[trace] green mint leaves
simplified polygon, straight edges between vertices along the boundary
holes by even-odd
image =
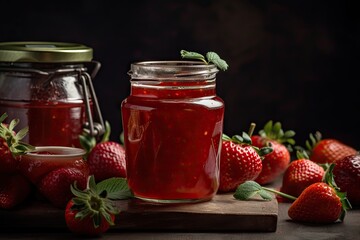
[[[127,199],[133,197],[133,193],[131,191],[128,186],[127,181],[125,178],[115,177],[107,179],[106,179],[96,184],[96,191],[99,195],[106,191],[106,197],[110,199],[115,200]]]
[[[265,190],[257,183],[253,181],[246,181],[246,182],[240,185],[239,185],[234,194],[234,197],[237,199],[242,200],[246,200],[256,195],[260,195],[263,199],[267,200],[271,200],[273,197],[272,195]]]
[[[242,184],[238,186],[234,194],[234,198],[240,200],[247,200],[252,197],[258,195],[263,199],[268,201],[273,199],[273,195],[269,193],[273,193],[289,199],[294,201],[295,199],[296,201],[296,197],[286,194],[270,188],[264,187],[258,184],[257,182],[253,181],[247,181]]]
[[[206,54],[206,58],[201,54],[194,52],[190,52],[185,50],[181,50],[180,53],[181,57],[187,59],[194,59],[203,61],[206,64],[212,63],[214,64],[220,69],[224,71],[228,69],[228,64],[224,60],[220,58],[218,54],[214,52],[209,52]]]

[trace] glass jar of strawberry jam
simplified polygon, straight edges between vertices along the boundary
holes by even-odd
[[[29,131],[24,141],[36,146],[80,146],[78,136],[85,128],[94,135],[103,133],[103,122],[91,81],[95,76],[100,66],[99,62],[92,61],[93,53],[92,48],[80,44],[52,42],[2,42],[0,46],[0,114],[6,112],[10,119],[16,118],[20,119],[19,128],[29,126]]]
[[[132,64],[129,73],[131,77],[131,94],[122,103],[122,119],[127,161],[127,176],[129,185],[136,197],[145,200],[164,203],[185,202],[194,202],[210,200],[216,193],[218,187],[220,146],[223,127],[224,105],[223,100],[216,95],[216,75],[218,71],[215,65],[206,65],[200,62],[186,61],[155,61],[151,62],[139,62]]]

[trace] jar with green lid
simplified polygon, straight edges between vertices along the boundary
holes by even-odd
[[[100,63],[92,60],[93,56],[93,49],[85,45],[72,43],[50,42],[0,42],[0,114],[7,113],[9,120],[16,118],[20,120],[18,129],[28,126],[29,131],[24,141],[35,146],[80,146],[78,137],[82,131],[86,131],[95,137],[104,134],[104,125],[93,86],[92,81],[100,67]]]

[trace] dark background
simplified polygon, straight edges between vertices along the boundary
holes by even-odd
[[[360,143],[357,138],[360,133],[358,113],[360,104],[357,84],[359,69],[359,26],[358,9],[352,3],[345,1],[299,1],[222,0],[136,1],[106,1],[100,0],[66,1],[6,1],[0,0],[0,41],[57,41],[82,43],[94,48],[94,59],[102,63],[102,67],[94,82],[104,118],[110,122],[113,130],[111,138],[117,141],[122,129],[120,107],[121,101],[128,96],[130,89],[128,71],[131,63],[135,61],[152,60],[180,60],[179,50],[183,49],[200,52],[215,51],[231,65],[228,71],[217,74],[217,93],[226,103],[224,132],[230,135],[246,131],[251,122],[257,123],[257,132],[269,119],[282,122],[284,130],[295,129],[297,143],[303,145],[309,133],[318,130],[322,132],[324,138],[336,138],[360,150]]]

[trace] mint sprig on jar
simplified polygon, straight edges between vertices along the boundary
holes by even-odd
[[[227,70],[229,66],[228,65],[226,61],[220,58],[220,56],[216,53],[211,51],[206,53],[206,57],[199,53],[190,51],[182,50],[180,52],[182,58],[189,59],[200,60],[204,62],[206,64],[212,63],[216,65],[216,67],[223,71]]]

